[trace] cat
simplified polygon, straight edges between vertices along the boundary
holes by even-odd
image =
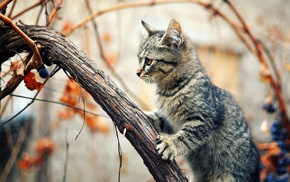
[[[142,40],[137,56],[139,60],[139,67],[136,74],[144,81],[148,83],[152,83],[156,85],[156,103],[158,111],[150,114],[154,126],[160,134],[157,143],[157,151],[164,160],[173,160],[176,156],[185,155],[193,173],[195,182],[259,182],[259,153],[251,137],[250,130],[240,109],[230,93],[214,85],[206,73],[204,68],[201,64],[193,44],[189,38],[183,34],[180,24],[176,20],[171,20],[166,31],[161,31],[157,30],[150,25],[142,21],[143,26],[147,32],[147,37]]]

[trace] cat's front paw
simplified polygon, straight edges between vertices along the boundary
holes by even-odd
[[[157,140],[157,145],[156,149],[158,153],[164,161],[165,160],[173,160],[177,155],[177,149],[173,140],[173,138],[168,135],[159,135],[158,139]]]

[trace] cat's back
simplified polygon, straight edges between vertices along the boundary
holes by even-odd
[[[205,145],[201,146],[198,153],[193,153],[189,154],[189,161],[192,161],[192,166],[197,172],[196,176],[200,176],[201,179],[205,179],[208,174],[218,174],[218,170],[230,170],[235,176],[236,181],[247,181],[250,179],[256,179],[252,181],[259,181],[259,154],[257,149],[252,140],[250,129],[243,115],[241,110],[230,93],[220,88],[216,87],[215,90],[220,103],[220,107],[216,122],[218,122],[217,127],[213,130],[211,135]],[[211,159],[211,161],[200,161],[200,159],[207,160]],[[212,164],[209,167],[208,164]]]

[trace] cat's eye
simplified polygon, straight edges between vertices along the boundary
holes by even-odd
[[[153,60],[154,59],[150,59],[146,57],[145,60],[145,64],[146,66],[150,66],[152,64]]]

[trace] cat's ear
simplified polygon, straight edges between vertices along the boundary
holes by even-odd
[[[141,22],[143,26],[148,34],[147,33],[147,37],[149,37],[155,33],[156,33],[156,29],[142,20],[141,21]]]
[[[172,47],[173,45],[177,47],[178,47],[182,44],[184,40],[183,36],[182,29],[179,23],[173,19],[169,24],[168,28],[167,29],[160,42],[160,45],[163,46]]]

